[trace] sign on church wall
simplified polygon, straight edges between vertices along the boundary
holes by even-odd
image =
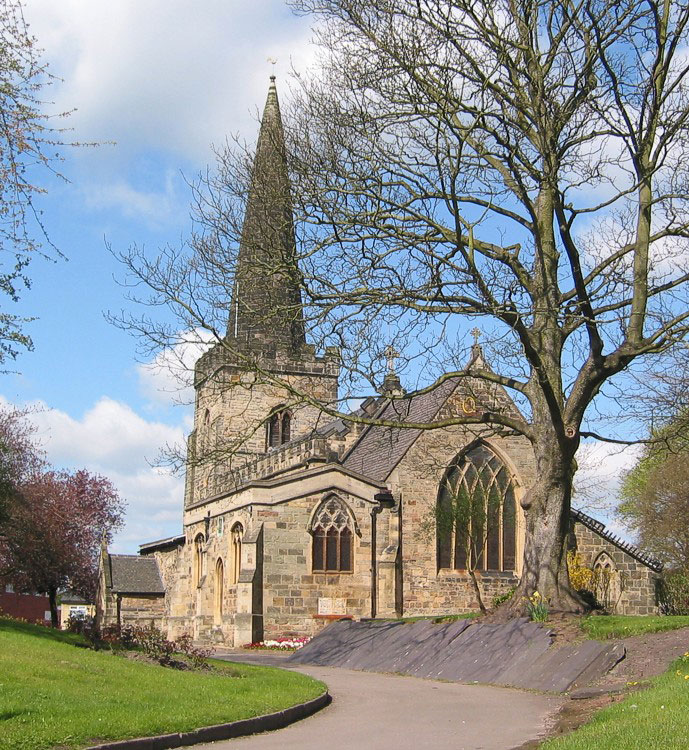
[[[328,598],[322,597],[318,599],[318,615],[346,615],[346,599],[342,598]]]

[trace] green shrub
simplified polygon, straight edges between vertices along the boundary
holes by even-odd
[[[492,601],[492,607],[496,608],[505,602],[510,600],[516,590],[516,587],[512,587],[505,592],[494,597]]]
[[[659,603],[661,613],[667,615],[689,615],[689,574],[684,571],[677,571],[666,574],[660,582],[659,593]]]

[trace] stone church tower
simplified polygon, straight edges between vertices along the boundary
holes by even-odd
[[[289,395],[289,389],[313,397],[322,403],[336,404],[339,368],[337,348],[329,347],[321,358],[305,338],[291,199],[283,129],[274,75],[271,81],[260,127],[235,274],[225,342],[216,345],[198,360],[195,371],[196,399],[194,429],[190,437],[185,506],[192,504],[210,487],[221,482],[223,474],[277,446],[311,433],[323,419],[320,411]],[[277,379],[287,387],[277,386]]]

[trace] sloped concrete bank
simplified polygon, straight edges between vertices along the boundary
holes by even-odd
[[[369,671],[397,673],[426,678],[463,682],[474,682],[560,693],[588,684],[607,672],[624,657],[625,649],[621,643],[588,641],[577,644],[554,646],[551,630],[521,617],[505,624],[485,624],[467,620],[438,624],[425,620],[410,623],[401,621],[379,622],[374,621],[354,622],[344,620],[333,623],[308,644],[287,659],[287,664],[307,664]]]

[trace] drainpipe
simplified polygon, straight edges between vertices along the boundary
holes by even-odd
[[[384,508],[390,509],[394,506],[395,501],[391,491],[387,489],[373,496],[376,504],[371,508],[371,618],[375,619],[377,612],[377,548],[377,518]]]

